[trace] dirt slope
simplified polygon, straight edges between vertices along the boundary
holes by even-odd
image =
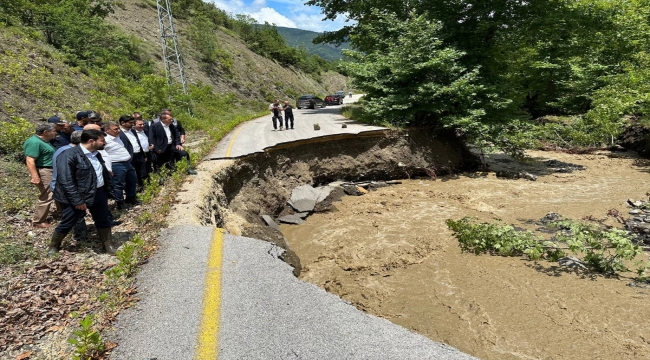
[[[301,72],[290,68],[286,68],[274,61],[263,57],[250,51],[241,40],[220,29],[216,35],[221,45],[233,58],[233,65],[230,75],[214,68],[211,75],[202,70],[198,60],[198,52],[186,37],[188,22],[178,19],[175,23],[175,28],[179,36],[187,76],[191,82],[211,85],[219,92],[226,93],[231,92],[240,97],[266,100],[270,97],[293,97],[288,95],[294,93],[309,93],[324,94],[337,91],[345,88],[346,78],[338,73],[331,73],[323,74],[321,82]],[[116,7],[115,12],[109,19],[110,22],[143,40],[152,57],[156,58],[161,71],[165,71],[160,58],[161,52],[159,38],[158,20],[156,8],[151,6],[146,0],[123,0],[123,7]]]

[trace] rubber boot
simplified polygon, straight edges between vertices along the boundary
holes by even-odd
[[[54,231],[51,238],[47,253],[49,257],[50,256],[54,255],[54,254],[59,252],[63,239],[65,238],[67,234],[61,234]]]
[[[119,247],[115,245],[113,241],[112,236],[111,228],[100,228],[102,229],[97,229],[98,234],[101,241],[104,245],[107,254],[114,255],[115,255]]]

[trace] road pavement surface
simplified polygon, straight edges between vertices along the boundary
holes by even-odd
[[[236,158],[258,152],[262,152],[267,148],[283,143],[304,139],[310,139],[339,134],[357,134],[372,131],[385,130],[386,128],[359,123],[346,118],[341,115],[341,105],[332,105],[324,108],[308,109],[294,109],[294,130],[274,131],[271,114],[239,125],[218,144],[213,152],[208,155],[207,159],[219,159]],[[359,95],[355,95],[352,99],[346,98],[344,104],[355,102],[359,99]],[[320,125],[320,130],[314,130],[314,124]],[[344,123],[347,127],[343,128]]]
[[[135,360],[192,359],[456,359],[472,359],[469,355],[411,332],[386,320],[363,313],[338,297],[293,276],[292,268],[279,258],[283,250],[268,242],[227,234],[221,229],[196,225],[181,225],[163,230],[159,239],[161,247],[138,274],[137,285],[141,301],[132,308],[121,312],[110,340],[118,342],[118,347],[113,350],[111,358]],[[348,121],[329,108],[296,112],[296,131],[272,132],[270,116],[243,124],[220,143],[212,154],[215,159],[243,156],[285,142],[339,133],[354,133],[380,130],[349,122],[347,129],[336,126]],[[318,133],[306,125],[319,122],[322,132]]]

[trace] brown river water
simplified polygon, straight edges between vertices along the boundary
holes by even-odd
[[[379,189],[358,197],[348,196],[335,204],[335,211],[311,215],[303,225],[281,225],[282,232],[303,264],[302,280],[318,285],[348,301],[361,310],[384,318],[437,341],[443,342],[475,356],[487,359],[650,359],[650,288],[628,286],[633,274],[625,274],[617,279],[575,272],[545,261],[533,262],[524,259],[462,253],[444,220],[472,216],[485,220],[501,219],[505,222],[532,229],[525,221],[540,219],[551,210],[574,220],[589,217],[604,219],[609,209],[617,209],[627,217],[626,199],[647,199],[648,168],[632,157],[613,153],[578,155],[548,152],[530,152],[532,160],[526,164],[515,163],[502,156],[493,156],[489,161],[492,169],[523,169],[539,176],[537,181],[500,179],[492,172],[447,177],[436,181],[420,179],[405,180],[403,184]],[[543,162],[550,159],[587,166],[587,170],[564,173],[550,171]],[[616,221],[610,217],[605,223],[616,225]]]

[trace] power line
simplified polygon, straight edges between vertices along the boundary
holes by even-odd
[[[187,87],[182,58],[176,34],[173,23],[173,18],[169,0],[157,0],[157,7],[161,40],[163,52],[163,58],[165,66],[165,71],[168,85],[180,84],[184,94],[187,94]]]

